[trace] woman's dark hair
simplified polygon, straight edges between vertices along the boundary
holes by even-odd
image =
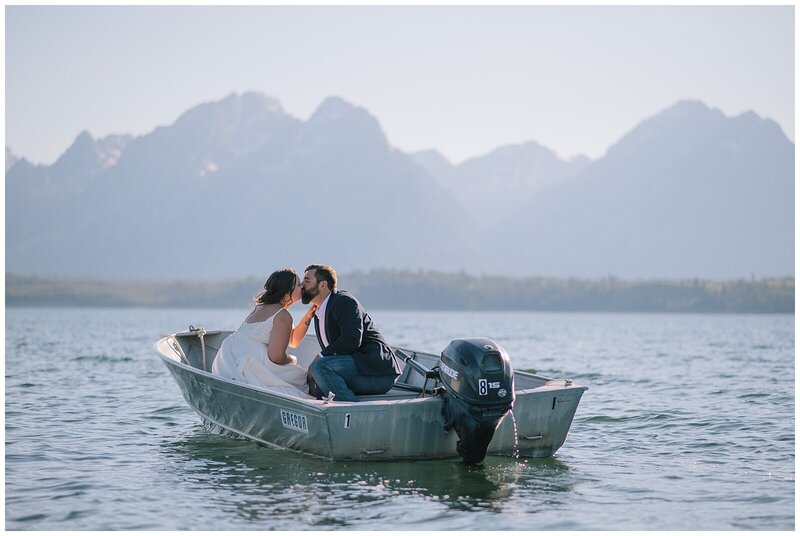
[[[291,295],[299,281],[296,271],[290,268],[286,268],[272,273],[264,284],[264,291],[258,294],[254,299],[256,304],[274,304],[282,302],[287,293]]]

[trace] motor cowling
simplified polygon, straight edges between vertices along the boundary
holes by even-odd
[[[455,429],[458,436],[457,451],[466,464],[480,463],[485,457],[487,449],[500,420],[511,409],[514,399],[514,375],[510,360],[506,351],[491,339],[486,338],[454,339],[442,352],[439,364],[439,376],[444,386],[442,411],[446,430]]]

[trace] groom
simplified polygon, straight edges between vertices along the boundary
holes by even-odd
[[[398,359],[359,302],[350,294],[344,291],[337,291],[336,271],[330,266],[314,264],[306,267],[301,287],[303,304],[312,303],[317,306],[314,319],[316,334],[322,349],[310,366],[309,371],[323,395],[334,392],[336,401],[360,401],[356,395],[372,395],[385,393],[391,389],[395,379],[402,369]]]

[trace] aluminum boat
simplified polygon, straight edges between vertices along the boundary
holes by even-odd
[[[154,344],[154,349],[175,379],[186,401],[200,416],[207,427],[216,431],[246,438],[268,446],[332,460],[407,460],[461,457],[468,463],[482,460],[485,455],[521,457],[549,457],[563,445],[585,388],[567,379],[556,379],[521,371],[511,371],[510,394],[497,382],[479,378],[467,378],[467,359],[462,354],[447,362],[445,352],[439,355],[400,348],[393,348],[407,363],[392,389],[384,395],[360,397],[360,402],[305,399],[225,379],[210,373],[215,354],[231,331],[211,331],[192,327],[187,331],[164,336]],[[482,433],[477,429],[467,430],[454,420],[459,412],[488,420],[482,454],[466,455],[464,443],[470,433]],[[307,335],[297,349],[289,349],[301,366],[307,367],[320,349],[315,335]],[[505,359],[506,381],[510,370],[508,358],[489,341],[486,362],[477,366],[495,370],[501,379]],[[479,402],[493,385],[502,396],[493,407],[477,408],[468,405],[471,393]],[[459,411],[460,398],[468,402]],[[467,391],[469,383],[475,392]]]

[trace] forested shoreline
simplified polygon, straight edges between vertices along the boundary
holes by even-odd
[[[373,270],[368,272],[354,272],[340,275],[340,288],[352,291],[367,308],[403,310],[484,310],[622,312],[794,313],[794,277],[721,281],[701,280],[623,280],[611,277],[600,279],[486,276],[428,271]],[[264,282],[255,278],[216,282],[176,281],[171,282],[64,280],[6,274],[6,306],[149,307],[246,307]]]

